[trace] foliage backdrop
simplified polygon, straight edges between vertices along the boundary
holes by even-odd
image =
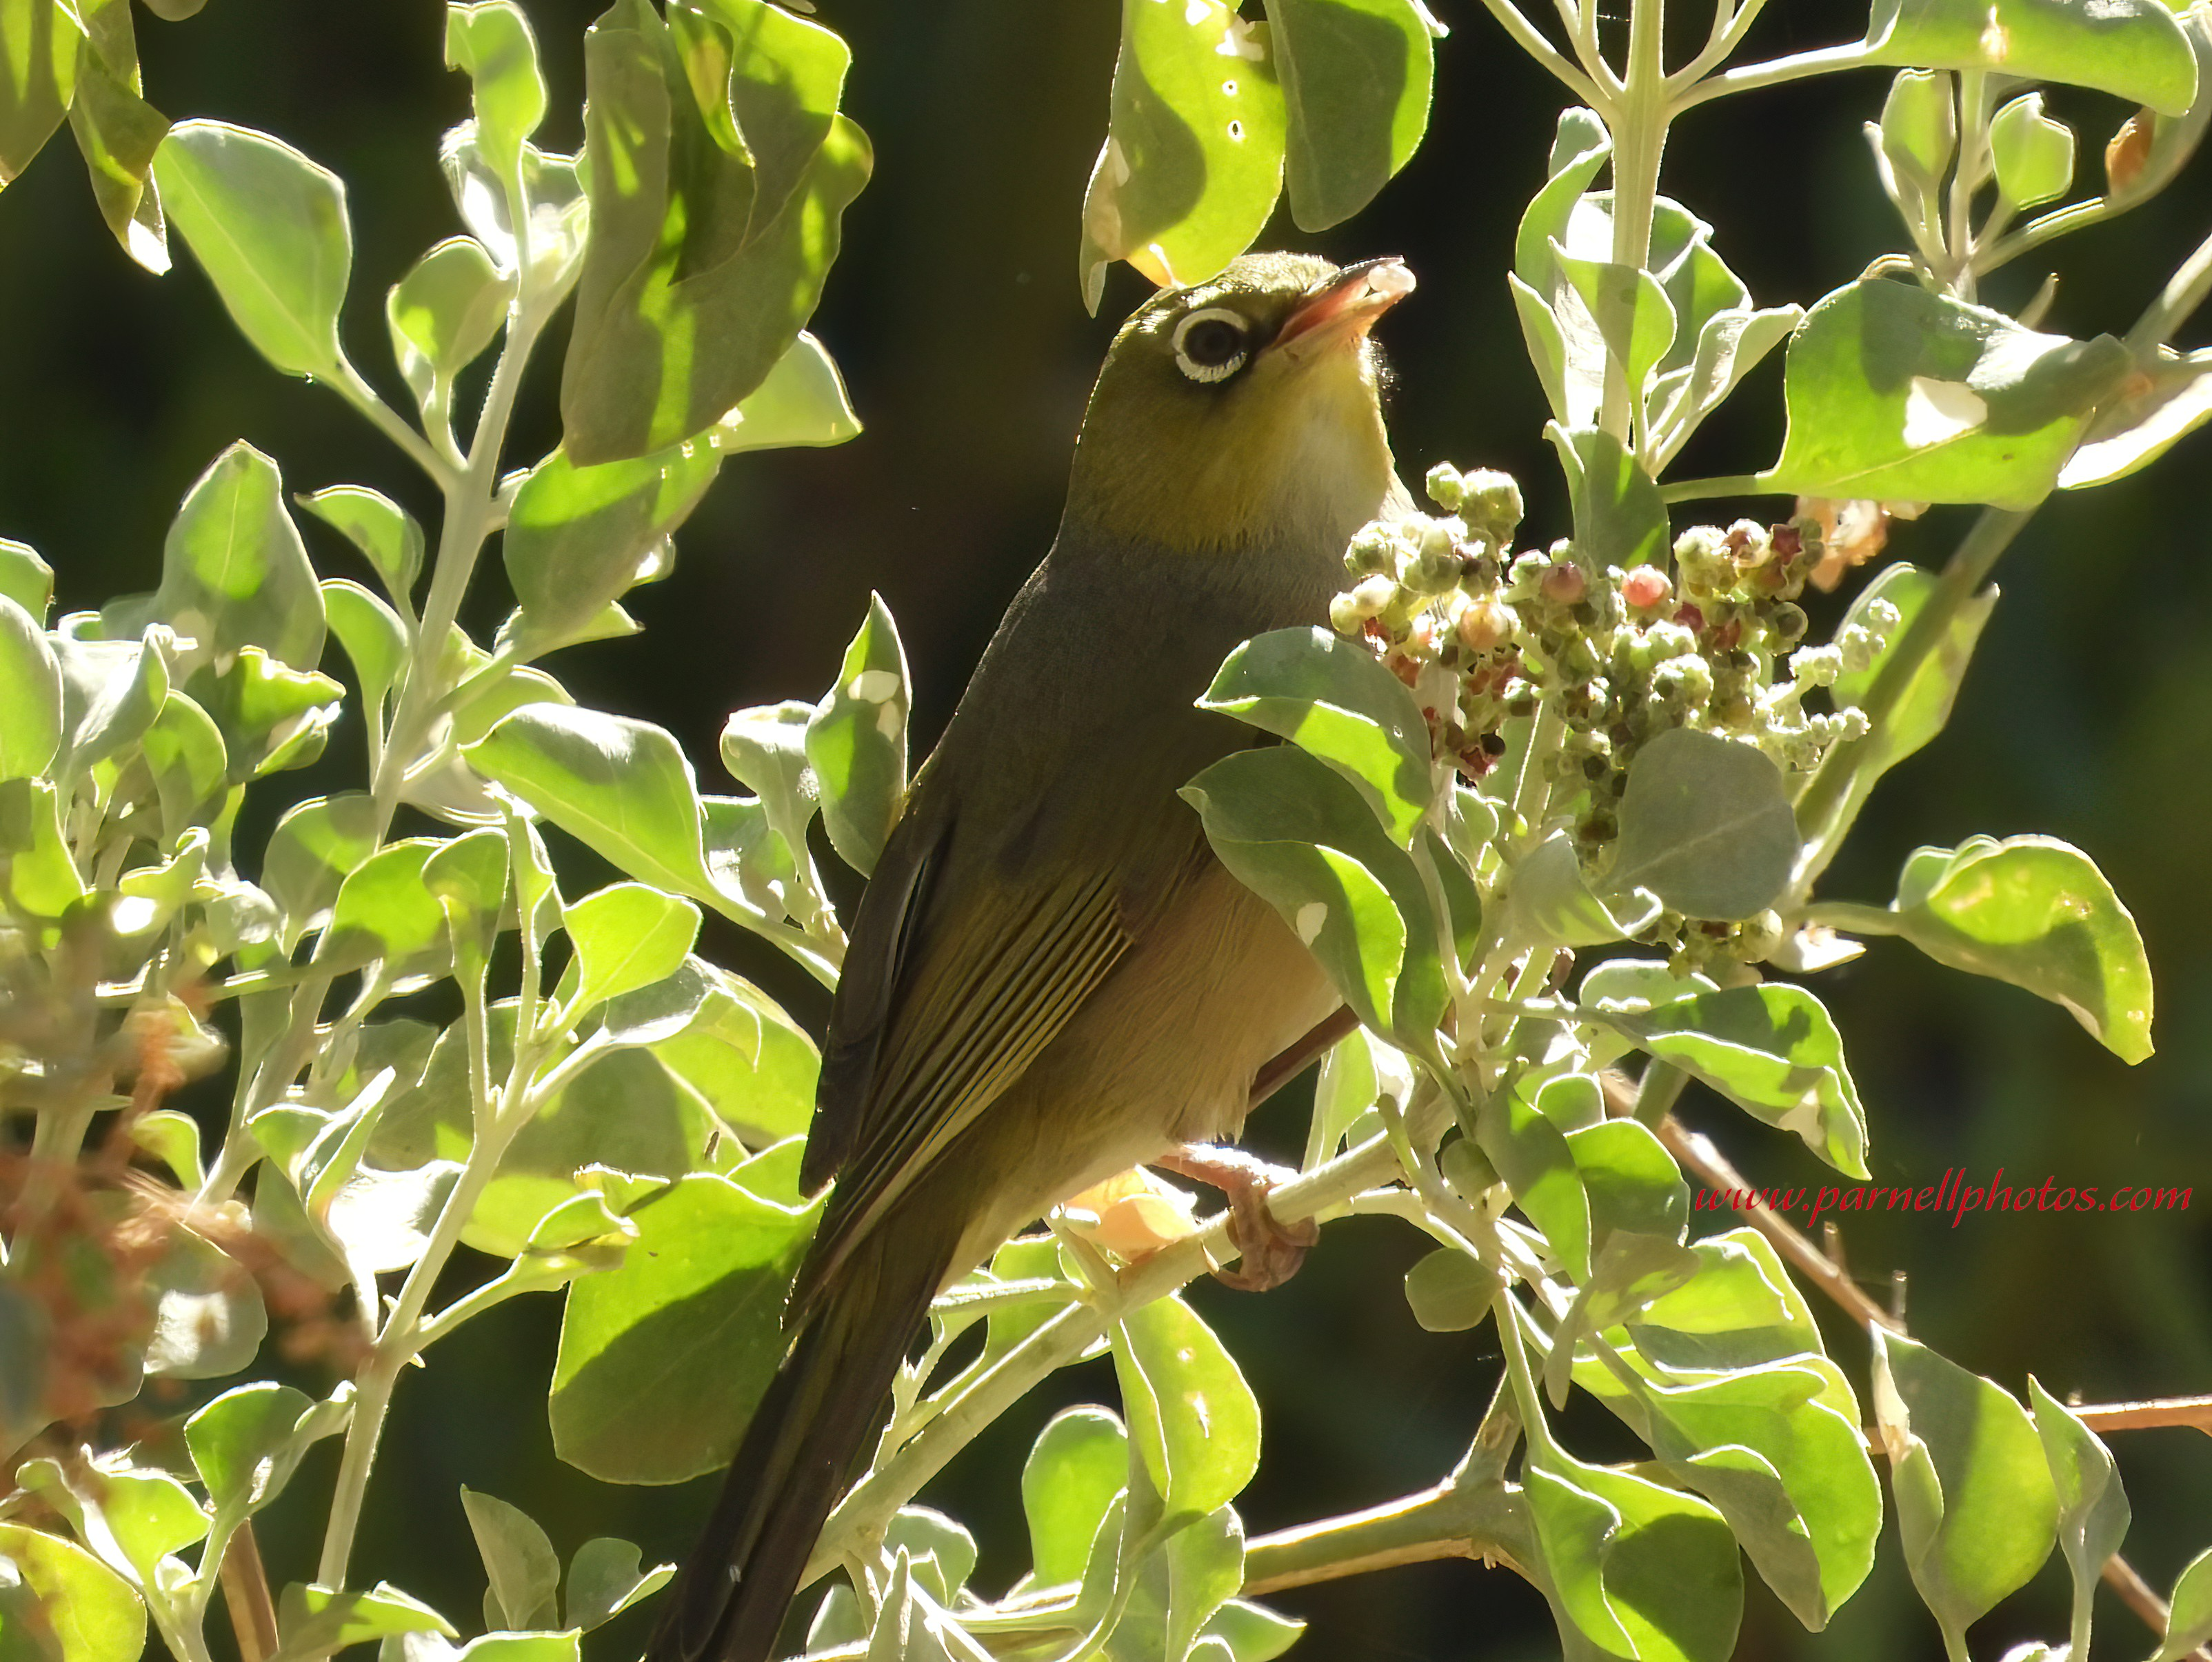
[[[1077,206],[1103,124],[1115,8],[1012,0],[825,0],[823,16],[854,48],[847,107],[870,128],[878,161],[814,326],[846,368],[867,435],[846,447],[738,460],[681,535],[676,577],[631,598],[650,637],[572,650],[561,673],[585,703],[659,722],[708,757],[725,711],[822,686],[872,586],[898,615],[915,670],[917,740],[939,728],[1001,606],[1051,537],[1075,423],[1113,322],[1144,290],[1117,266],[1098,320],[1083,314],[1074,279]],[[1996,617],[1948,732],[1879,791],[1827,891],[1877,900],[1914,843],[2042,830],[2091,849],[2140,921],[2160,986],[2160,1055],[2130,1070],[2021,992],[1952,974],[1892,942],[1832,981],[1829,999],[1878,1122],[1875,1181],[1931,1184],[1950,1166],[2036,1183],[2185,1184],[2212,1173],[2212,894],[2201,878],[2212,792],[2212,584],[2200,433],[2188,459],[2045,508],[2005,563]],[[267,373],[190,266],[158,283],[128,264],[88,210],[81,169],[61,145],[0,200],[0,528],[47,554],[64,612],[150,582],[177,496],[233,436],[278,454],[301,487],[356,478],[429,514],[420,484],[329,398]],[[1396,449],[1409,478],[1443,456],[1508,468],[1530,488],[1530,524],[1564,523],[1565,505],[1499,269],[1550,141],[1553,91],[1474,8],[1448,8],[1431,133],[1406,174],[1320,253],[1405,254],[1428,286],[1389,320]],[[1854,1221],[1844,1239],[1852,1269],[1875,1286],[1908,1269],[1914,1329],[1959,1363],[2018,1387],[2026,1370],[2088,1401],[2204,1391],[2212,1368],[2212,1184],[2185,1213]],[[1419,1252],[1410,1233],[1380,1221],[1343,1226],[1290,1287],[1259,1300],[1201,1285],[1194,1295],[1253,1375],[1270,1440],[1244,1512],[1255,1533],[1429,1482],[1458,1456],[1499,1366],[1491,1333],[1425,1335],[1400,1301],[1366,1295]],[[466,113],[466,82],[437,71],[443,7],[398,0],[364,9],[218,0],[186,25],[142,27],[149,94],[166,107],[278,131],[349,180],[362,258],[348,332],[374,339],[376,298],[452,212],[425,137]],[[544,1521],[565,1552],[586,1533],[624,1534],[662,1557],[681,1551],[710,1488],[607,1490],[553,1461],[540,1403],[559,1306],[518,1300],[440,1349],[441,1393],[401,1392],[391,1433],[418,1457],[386,1464],[363,1530],[362,1559],[441,1607],[466,1609],[480,1577],[454,1485],[501,1494]],[[1753,293],[1810,295],[1840,283],[1895,240],[1856,128],[1876,113],[1887,77],[1873,73],[1737,100],[1680,130],[1666,176],[1710,218]],[[1280,1596],[1330,1658],[1539,1655],[1554,1644],[1540,1600],[1516,1579],[1448,1562]],[[2051,328],[2083,333],[2135,311],[2204,228],[2212,180],[2201,157],[2193,177],[2108,230],[2072,240]],[[2179,1428],[2115,1438],[2138,1521],[2130,1555],[2165,1586],[2200,1535],[2212,1445]],[[1933,1653],[1893,1541],[1825,1642],[1807,1637],[1761,1588],[1751,1593],[1740,1655]],[[941,1489],[991,1549],[1019,1542],[1012,1470],[1038,1426],[1061,1401],[1110,1394],[1103,1361],[1060,1375],[961,1460]],[[711,921],[702,946],[818,1022],[825,996],[770,951]],[[582,0],[532,0],[558,113],[580,99]],[[1735,472],[1764,457],[1754,398],[1731,404],[1697,439],[1685,472]],[[330,1445],[261,1529],[274,1580],[306,1579],[313,1543],[284,1522],[327,1482]],[[1850,7],[1799,0],[1765,19],[1756,38],[1775,53],[1856,34]],[[1759,1181],[1812,1180],[1809,1155],[1735,1122],[1726,1141]],[[517,455],[554,443],[556,349],[541,355],[514,430]],[[1922,565],[1939,563],[1968,512],[1937,510],[1892,544]],[[2042,1606],[2020,1633],[2063,1627],[2064,1569],[2055,1558],[2027,1596]],[[356,755],[344,730],[297,794],[332,787]],[[2118,112],[2060,94],[2053,103],[2100,139]],[[1285,1105],[1253,1128],[1287,1146],[1300,1122]],[[1341,1406],[1387,1390],[1389,1412],[1346,1416]],[[557,113],[542,138],[563,149],[580,140]],[[1283,222],[1262,245],[1315,246]],[[1856,1372],[1862,1342],[1837,1331],[1836,1351]],[[1591,1451],[1623,1434],[1591,1414]]]

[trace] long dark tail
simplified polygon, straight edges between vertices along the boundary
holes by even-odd
[[[647,1654],[647,1662],[767,1662],[821,1527],[881,1423],[892,1382],[943,1274],[945,1257],[931,1244],[901,1240],[887,1251],[881,1232],[854,1254],[809,1318],[748,1427],[704,1531],[668,1592]]]

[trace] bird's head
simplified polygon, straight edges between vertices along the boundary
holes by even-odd
[[[1134,313],[1118,332],[1091,395],[1077,448],[1069,495],[1069,517],[1113,533],[1180,550],[1224,549],[1287,537],[1342,538],[1374,514],[1395,479],[1379,405],[1379,367],[1368,330],[1380,315],[1415,286],[1412,273],[1395,258],[1339,269],[1316,257],[1277,253],[1243,256],[1211,282],[1160,293]]]

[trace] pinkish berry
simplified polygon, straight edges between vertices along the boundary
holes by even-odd
[[[1665,603],[1672,595],[1672,584],[1666,574],[1654,567],[1642,566],[1630,571],[1622,582],[1621,597],[1628,606],[1639,610],[1653,609]]]

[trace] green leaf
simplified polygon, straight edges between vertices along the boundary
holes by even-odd
[[[1632,1119],[1610,1119],[1566,1130],[1566,1141],[1589,1202],[1592,1250],[1601,1251],[1607,1237],[1617,1230],[1682,1240],[1691,1205],[1688,1188],[1672,1157],[1649,1129]],[[1584,1076],[1571,1075],[1552,1081],[1539,1095],[1539,1108],[1546,1108],[1559,1088]]]
[[[96,1469],[98,1512],[114,1547],[142,1586],[156,1586],[163,1571],[163,1561],[176,1552],[206,1537],[210,1519],[180,1482],[166,1473],[148,1470]]]
[[[781,1312],[816,1214],[775,1206],[720,1176],[693,1173],[663,1190],[629,1215],[641,1235],[617,1268],[574,1282],[568,1293],[550,1405],[553,1434],[561,1458],[604,1482],[673,1483],[726,1464],[782,1352]]]
[[[1589,109],[1571,106],[1559,114],[1547,166],[1547,183],[1523,212],[1516,234],[1514,272],[1532,289],[1548,295],[1558,274],[1553,261],[1552,244],[1565,241],[1569,221],[1577,203],[1611,155],[1612,140],[1602,119]]]
[[[1186,5],[1122,0],[1121,43],[1110,92],[1108,136],[1091,176],[1083,209],[1079,276],[1087,307],[1096,313],[1109,261],[1124,259],[1161,286],[1188,284],[1212,277],[1251,245],[1273,212],[1283,177],[1286,114],[1269,36],[1220,0],[1192,0]]]
[[[261,884],[282,910],[285,920],[279,942],[288,955],[304,934],[325,925],[342,883],[375,850],[376,813],[373,800],[366,793],[348,793],[301,802],[286,812],[271,835],[262,868]]]
[[[1509,273],[1506,279],[1521,326],[1528,355],[1555,417],[1561,422],[1594,418],[1596,406],[1585,376],[1578,373],[1586,352],[1570,361],[1569,339],[1554,308],[1516,274]]]
[[[1655,1448],[1677,1478],[1704,1493],[1726,1516],[1762,1575],[1808,1629],[1818,1632],[1871,1569],[1882,1519],[1881,1489],[1856,1421],[1826,1399],[1833,1369],[1800,1356],[1780,1365],[1748,1368],[1712,1379],[1675,1384],[1656,1382],[1642,1394],[1621,1393],[1607,1400]],[[1668,1298],[1689,1296],[1695,1282]]]
[[[42,627],[52,599],[53,574],[51,566],[29,545],[0,537],[0,598],[9,600],[28,614],[34,624]]]
[[[441,972],[450,959],[441,904],[424,882],[424,863],[442,845],[432,838],[409,838],[380,847],[343,879],[335,897],[329,922],[315,949],[318,964],[357,965],[376,961],[380,977],[387,982],[417,974]]]
[[[1954,851],[1922,850],[1914,859],[1946,853],[1940,875],[1928,876],[1892,904],[1898,932],[1940,963],[2010,983],[2063,1006],[2089,1032],[2127,1062],[2139,1062],[2151,1055],[2152,979],[2140,932],[2109,883],[2085,854],[2055,838],[2031,836],[2003,839],[1975,838]]]
[[[1127,1434],[1119,1417],[1103,1408],[1086,1405],[1062,1409],[1041,1431],[1022,1469],[1021,1492],[1031,1549],[1034,1582],[1043,1586],[1080,1580],[1091,1546],[1114,1498],[1125,1488],[1127,1479]]]
[[[2106,1564],[2120,1548],[2130,1522],[2131,1512],[2112,1454],[2086,1424],[2053,1397],[2030,1374],[2028,1393],[2033,1419],[2052,1477],[2058,1506],[2057,1537],[2072,1574],[2075,1633],[2082,1641],[2075,1647],[2086,1655],[2089,1608]]]
[[[319,673],[292,670],[254,646],[241,648],[227,668],[204,664],[186,683],[190,692],[215,722],[224,741],[230,776],[236,784],[283,769],[306,765],[319,756],[345,693],[340,683]]]
[[[501,1617],[501,1627],[520,1630],[551,1629],[560,1626],[556,1597],[561,1575],[560,1562],[544,1531],[524,1512],[507,1502],[464,1485],[459,1488],[463,1507],[486,1568],[490,1598]]]
[[[2212,1640],[2212,1549],[2200,1554],[2182,1570],[2172,1588],[2167,1630],[2163,1644],[2150,1662],[2180,1662],[2208,1640]]]
[[[435,1633],[452,1638],[455,1630],[427,1605],[384,1582],[366,1592],[337,1590],[315,1585],[293,1583],[286,1586],[279,1599],[278,1629],[286,1654],[321,1655],[356,1644],[396,1634]]]
[[[387,294],[386,313],[395,361],[417,403],[431,420],[445,409],[453,377],[487,350],[505,323],[517,288],[514,274],[500,271],[484,245],[473,237],[454,237],[434,245]],[[495,0],[493,5],[520,22],[520,14]]]
[[[1904,283],[1869,277],[1838,290],[1815,306],[1791,342],[1784,377],[1789,430],[1780,460],[1759,478],[1764,489],[1822,496],[1986,503],[2014,510],[2032,508],[2051,490],[2092,411],[2120,388],[2131,369],[2129,352],[2108,336],[2084,343],[2027,330],[2002,314]]]
[[[1435,918],[1412,858],[1389,842],[1366,803],[1341,776],[1294,746],[1239,751],[1201,772],[1180,793],[1200,811],[1210,844],[1234,875],[1267,899],[1310,948],[1364,1022],[1412,1044],[1429,1045],[1444,1001]]]
[[[252,1361],[267,1331],[267,1317],[258,1283],[246,1268],[196,1233],[179,1227],[168,1233],[161,1257],[146,1275],[143,1291],[152,1304],[153,1324],[146,1342],[144,1368],[149,1374],[185,1379],[217,1378],[240,1371]]]
[[[1664,469],[1709,414],[1726,399],[1743,378],[1803,322],[1803,309],[1793,305],[1775,308],[1727,307],[1708,317],[1698,332],[1690,363],[1663,374],[1650,390],[1648,424],[1653,433],[1653,466]]]
[[[82,53],[70,119],[102,217],[128,256],[155,276],[167,272],[171,263],[160,193],[151,175],[155,159],[169,128],[168,121],[141,96],[141,82],[127,0],[81,0],[75,9],[86,23],[91,49]]]
[[[536,45],[525,14],[510,0],[478,0],[478,3],[458,3],[447,5],[445,50],[447,66],[465,70],[472,81],[477,141],[486,160],[504,179],[519,166],[522,143],[532,135],[546,110],[547,89],[538,64]]]
[[[279,139],[226,123],[192,119],[173,127],[155,157],[154,170],[168,214],[199,260],[240,332],[278,369],[295,375],[331,377],[343,360],[337,325],[349,277],[352,250],[343,185],[338,179]]]
[[[138,1598],[121,1578],[75,1543],[11,1523],[0,1522],[0,1562],[13,1572],[0,1581],[0,1635],[5,1635],[11,1657],[52,1659],[53,1662],[137,1662],[146,1642],[146,1613]]]
[[[578,1662],[580,1648],[579,1634],[573,1632],[526,1634],[495,1632],[479,1636],[454,1653],[451,1662]]]
[[[62,750],[52,770],[58,782],[66,782],[95,764],[121,757],[155,721],[170,691],[169,658],[175,647],[167,630],[154,626],[143,641],[81,641],[62,634],[48,637],[62,677]]]
[[[1871,55],[1860,61],[1931,69],[1989,71],[2025,81],[2049,81],[2096,88],[2171,116],[2188,110],[2196,94],[2195,64],[2172,9],[2160,0],[2114,0],[2091,9],[2064,0],[1875,0],[1864,43]]]
[[[1664,564],[1669,538],[1667,513],[1656,483],[1616,439],[1597,428],[1563,429],[1551,423],[1546,431],[1558,453],[1571,488],[1577,557],[1595,570],[1615,565],[1625,570],[1644,563]]]
[[[1305,231],[1322,230],[1358,213],[1413,155],[1428,124],[1434,52],[1427,20],[1414,0],[1276,0],[1267,11],[1288,121],[1284,175],[1293,219]]]
[[[2148,362],[2137,361],[2136,372],[2118,394],[2100,405],[2091,419],[2076,449],[2059,474],[2060,489],[2080,489],[2111,482],[2142,470],[2212,417],[2212,349],[2180,356],[2159,344]]]
[[[329,579],[320,584],[326,618],[352,664],[362,691],[363,709],[374,713],[380,710],[384,699],[406,667],[410,648],[406,630],[396,612],[366,588],[345,579]]]
[[[508,845],[503,831],[486,826],[439,845],[424,862],[423,881],[443,912],[459,975],[470,984],[481,978],[497,931],[507,896]]]
[[[714,1002],[702,1019],[692,1020],[674,1035],[649,1041],[650,1051],[672,1076],[699,1094],[720,1121],[738,1131],[750,1147],[762,1148],[805,1132],[813,1114],[818,1061],[813,1043],[771,1000],[748,983],[717,971],[714,979],[729,998]],[[795,1190],[766,1197],[795,1200]]]
[[[152,775],[161,809],[164,838],[173,842],[192,825],[211,822],[216,813],[215,798],[228,777],[228,755],[220,730],[204,709],[185,694],[173,689],[155,719],[141,737],[141,752]]]
[[[1640,887],[1656,893],[1671,909],[1693,918],[1737,920],[1752,917],[1778,899],[1788,885],[1800,846],[1796,825],[1780,769],[1755,746],[1686,728],[1672,728],[1655,736],[1632,761],[1619,813],[1620,834],[1608,877],[1608,892],[1615,895]]]
[[[1243,1599],[1232,1598],[1224,1604],[1202,1630],[1201,1644],[1211,1640],[1227,1650],[1227,1656],[1218,1662],[1271,1662],[1285,1653],[1305,1630],[1306,1624]],[[1188,1662],[1214,1662],[1200,1650],[1194,1650]]]
[[[586,33],[586,151],[592,227],[562,391],[566,450],[582,466],[662,450],[710,428],[763,382],[810,317],[836,250],[838,217],[867,180],[872,160],[865,134],[836,109],[849,53],[836,35],[757,0],[709,0],[678,9],[667,26],[641,0],[621,0]]]
[[[828,351],[812,334],[802,330],[759,386],[708,430],[709,442],[723,455],[769,447],[821,447],[842,443],[862,431],[837,368]]]
[[[1654,1005],[1644,1012],[1604,1012],[1599,1018],[1653,1056],[1675,1064],[1765,1123],[1796,1133],[1815,1154],[1849,1175],[1865,1179],[1863,1109],[1842,1056],[1841,1040],[1826,1008],[1808,989],[1790,983],[1769,983],[1702,993]]]
[[[1259,1459],[1259,1405],[1231,1355],[1212,1330],[1178,1296],[1169,1296],[1141,1307],[1115,1324],[1112,1349],[1131,1434],[1151,1482],[1163,1501],[1164,1528],[1206,1516],[1226,1504],[1249,1482]]]
[[[470,764],[627,873],[688,895],[709,889],[701,833],[702,810],[690,764],[665,730],[617,716],[549,703],[529,704],[506,717],[465,752]]]
[[[632,876],[702,901],[739,921],[758,925],[768,919],[763,909],[734,884],[717,878],[707,861],[706,814],[690,764],[665,729],[612,715],[546,703],[527,705],[502,719],[482,740],[464,748],[469,764]],[[830,974],[833,966],[817,954],[784,944],[817,974]]]
[[[1628,938],[1644,929],[1664,908],[1657,895],[1627,888],[1608,900],[1595,893],[1586,879],[1571,835],[1564,830],[1555,831],[1515,862],[1508,899],[1512,929],[1520,937],[1539,942],[1576,947],[1601,944]]]
[[[1491,1313],[1492,1301],[1502,1283],[1495,1272],[1466,1253],[1452,1248],[1439,1248],[1424,1256],[1405,1274],[1405,1296],[1419,1326],[1430,1332],[1460,1332],[1480,1325]]]
[[[514,499],[501,545],[506,569],[521,609],[521,642],[527,651],[541,651],[582,632],[611,603],[651,574],[664,542],[691,512],[715,477],[720,462],[711,446],[695,441],[632,460],[579,468],[558,448],[532,470]]]
[[[1188,1657],[1200,1629],[1241,1586],[1243,1579],[1244,1543],[1242,1522],[1227,1506],[1176,1531],[1138,1565],[1125,1610],[1103,1653],[1108,1662],[1150,1662],[1159,1657]]]
[[[4,187],[22,172],[62,122],[74,95],[84,32],[73,11],[50,0],[0,0],[0,187]]]
[[[362,486],[339,485],[297,498],[300,504],[344,534],[371,563],[387,594],[396,601],[409,596],[420,571],[425,553],[425,539],[420,526],[398,505],[380,493]]]
[[[0,780],[33,777],[45,772],[58,751],[62,736],[63,686],[60,666],[37,620],[13,600],[0,595]]]
[[[1434,798],[1430,739],[1424,716],[1410,690],[1362,646],[1318,627],[1276,630],[1244,642],[1231,653],[1198,703],[1281,736],[1332,768],[1358,789],[1399,848],[1407,847]]]
[[[1588,1276],[1590,1266],[1590,1221],[1588,1201],[1571,1150],[1559,1128],[1516,1091],[1498,1090],[1488,1094],[1478,1109],[1475,1133],[1478,1144],[1528,1217],[1542,1231],[1553,1251],[1578,1281]]]
[[[325,636],[321,592],[297,529],[283,504],[281,474],[273,460],[241,440],[224,451],[189,490],[164,540],[162,581],[155,594],[115,601],[102,610],[102,629],[111,640],[138,636],[150,621],[164,622],[196,644],[185,662],[197,666],[253,645],[298,671],[311,671],[319,660]]]
[[[1896,170],[1911,174],[1916,186],[1923,191],[1934,189],[1945,175],[1956,149],[1957,125],[1954,85],[1948,76],[1929,71],[1907,70],[1897,75],[1886,98],[1879,126],[1879,141],[1883,155]]]
[[[2072,185],[2076,141],[2070,127],[2045,115],[2041,93],[2032,93],[2003,104],[1991,121],[1989,132],[1991,157],[1999,186],[2006,198],[2017,206],[2026,207],[2063,197]]]
[[[1741,1583],[1735,1539],[1719,1513],[1700,1499],[1614,1469],[1583,1464],[1553,1447],[1531,1451],[1524,1464],[1525,1496],[1564,1641],[1571,1626],[1601,1653],[1637,1659],[1637,1662],[1723,1662],[1733,1651],[1741,1616]]]
[[[1610,358],[1621,366],[1632,398],[1641,400],[1653,371],[1675,343],[1679,324],[1675,309],[1656,276],[1638,267],[1573,257],[1555,243],[1552,252],[1556,263],[1590,313]]]
[[[184,1431],[194,1464],[217,1512],[242,1517],[270,1503],[281,1492],[312,1441],[342,1429],[349,1413],[349,1396],[319,1403],[292,1387],[260,1380],[228,1391],[191,1415]]]
[[[198,1123],[190,1116],[176,1110],[163,1109],[144,1113],[131,1123],[130,1129],[132,1141],[162,1161],[176,1179],[180,1189],[196,1191],[205,1180]]]
[[[805,732],[805,757],[814,775],[823,825],[837,854],[862,875],[870,874],[903,806],[908,780],[908,725],[912,685],[906,655],[891,613],[879,594],[872,591],[867,615],[845,652],[836,684],[814,709]]]
[[[570,1562],[564,1608],[566,1627],[577,1631],[590,1631],[642,1600],[673,1578],[677,1566],[665,1563],[644,1572],[639,1549],[628,1541],[614,1537],[593,1537],[580,1546]]]
[[[901,1507],[885,1530],[884,1551],[894,1555],[903,1553],[910,1562],[912,1577],[941,1606],[953,1604],[977,1562],[978,1549],[973,1536],[957,1521],[930,1508],[911,1505]]]
[[[1933,740],[1945,725],[1979,637],[1999,595],[1991,586],[1966,600],[1953,614],[1942,640],[1914,667],[1911,680],[1885,720],[1875,724],[1855,764],[1844,801],[1836,811],[1838,824],[1849,826],[1883,774]],[[1890,638],[1899,641],[1937,589],[1940,579],[1925,570],[1899,563],[1885,568],[1846,612],[1844,628],[1860,623],[1877,600],[1896,607],[1901,619]],[[1840,675],[1830,691],[1836,707],[1863,706],[1871,692],[1883,661],[1879,658],[1867,671]],[[1822,828],[1806,826],[1808,837]]]
[[[70,855],[62,831],[58,794],[54,785],[44,780],[21,780],[0,784],[0,862],[4,862],[6,891],[16,910],[40,918],[58,918],[88,891]]]
[[[1810,1309],[1766,1239],[1747,1227],[1699,1240],[1692,1248],[1700,1265],[1690,1282],[1650,1302],[1627,1326],[1638,1355],[1674,1372],[1727,1372],[1790,1358],[1793,1366],[1816,1367],[1831,1382],[1820,1397],[1851,1426],[1859,1423],[1857,1403],[1843,1377],[1827,1361]]]
[[[1908,1570],[1954,1652],[1961,1649],[1966,1629],[2033,1575],[2051,1552],[2057,1513],[2057,1495],[2034,1426],[2015,1400],[1999,1388],[1902,1336],[1873,1330],[1875,1416],[1890,1454],[1893,1490]]]
[[[565,922],[580,971],[580,983],[568,1007],[580,1014],[623,993],[649,985],[674,973],[690,952],[699,927],[700,914],[696,905],[635,882],[614,885],[574,902],[567,910]]]

